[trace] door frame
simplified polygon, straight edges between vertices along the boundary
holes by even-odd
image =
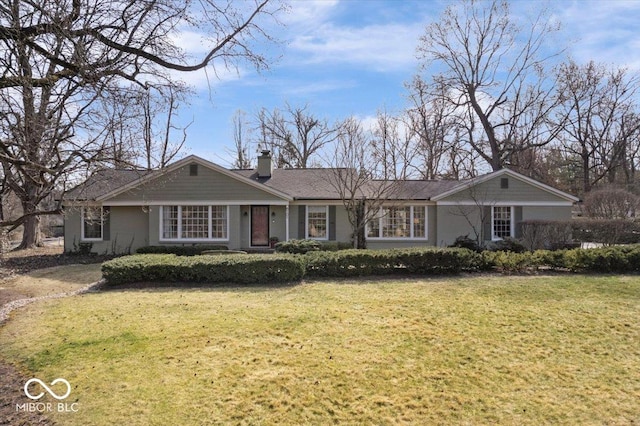
[[[269,247],[270,223],[270,205],[250,205],[250,247]],[[254,208],[258,208],[256,207],[262,208],[267,207],[266,222],[266,230],[267,234],[266,239],[266,243],[258,245],[254,244],[253,234],[254,228]]]

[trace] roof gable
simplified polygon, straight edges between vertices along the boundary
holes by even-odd
[[[153,180],[168,176],[193,163],[197,164],[215,173],[218,173],[233,180],[243,184],[248,185],[263,192],[284,200],[291,200],[291,197],[287,194],[274,188],[270,188],[227,169],[223,167],[194,155],[190,155],[172,164],[161,170],[155,171],[143,176],[120,187],[114,189],[96,198],[97,201],[107,201],[127,192],[133,190],[151,182]]]
[[[502,177],[511,177],[523,183],[560,199],[565,202],[569,202],[574,203],[580,201],[577,197],[557,189],[531,178],[509,169],[503,168],[503,169],[463,182],[444,192],[443,192],[432,198],[435,201],[441,201],[466,191],[472,190],[472,188],[477,187],[490,181]]]

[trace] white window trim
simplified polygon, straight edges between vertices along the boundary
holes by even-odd
[[[98,208],[97,206],[95,207],[82,207],[81,212],[81,241],[93,242],[98,241],[103,241],[104,235],[104,210],[102,206],[99,206],[101,219],[100,224],[101,224],[100,229],[100,238],[85,238],[85,212],[87,208]]]
[[[515,234],[515,206],[493,205],[491,208],[491,241],[500,241],[504,239],[495,235],[495,207],[510,207],[510,238],[514,238]]]
[[[305,238],[320,241],[329,241],[329,205],[305,205]],[[322,238],[314,237],[309,237],[309,207],[325,207],[326,227],[326,237]]]
[[[365,236],[367,240],[384,241],[428,241],[429,237],[429,233],[428,206],[424,205],[409,205],[407,206],[384,206],[380,207],[378,214],[375,219],[378,221],[378,236],[374,237],[369,236],[369,232],[371,221],[366,225]],[[410,207],[410,237],[381,237],[383,230],[381,221],[383,217],[382,212],[383,208],[392,208],[395,207]],[[424,233],[425,233],[424,237],[414,237],[414,208],[420,208],[424,209],[425,225]]]
[[[212,207],[216,206],[220,207],[220,204],[203,203],[197,204],[190,203],[189,206],[204,206],[208,207],[208,238],[181,238],[182,232],[182,205],[188,205],[184,204],[179,205],[175,204],[165,204],[168,206],[174,206],[178,207],[177,228],[177,232],[178,238],[163,238],[163,213],[164,205],[159,206],[159,242],[178,242],[182,243],[197,242],[229,242],[230,217],[229,214],[229,205],[225,205],[226,211],[226,238],[212,238]]]

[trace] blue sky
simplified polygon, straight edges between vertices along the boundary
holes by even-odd
[[[419,38],[429,23],[439,18],[450,1],[418,0],[293,0],[288,13],[279,16],[283,24],[274,35],[283,43],[269,48],[275,60],[269,70],[260,74],[248,67],[226,72],[218,67],[219,80],[209,71],[209,82],[203,72],[183,75],[183,79],[197,90],[189,105],[180,111],[180,119],[186,122],[192,121],[183,155],[195,154],[224,166],[229,166],[232,158],[232,118],[237,110],[243,110],[252,118],[260,108],[282,108],[286,101],[293,106],[308,106],[311,113],[330,122],[353,115],[364,120],[371,120],[381,108],[391,112],[400,111],[405,104],[405,84],[418,72],[419,66],[415,51]],[[567,54],[580,63],[591,60],[640,71],[640,0],[615,1],[560,0],[548,3],[552,18],[560,21],[562,28],[555,42],[567,48]],[[523,16],[543,4],[535,0],[516,0],[511,2],[513,13]],[[197,42],[190,44],[185,41],[184,49],[194,52],[198,50]]]

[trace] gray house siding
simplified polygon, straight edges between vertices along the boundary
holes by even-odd
[[[550,192],[534,186],[529,183],[513,177],[501,177],[499,176],[488,180],[470,188],[464,189],[438,201],[445,202],[476,201],[480,204],[490,205],[503,202],[524,203],[533,201],[542,203],[547,202],[551,203],[558,202],[567,202],[567,200],[556,195]],[[502,180],[507,179],[507,188],[502,188]]]
[[[143,203],[157,201],[229,201],[238,202],[247,201],[251,202],[255,201],[267,203],[271,201],[283,201],[278,197],[253,186],[198,164],[197,165],[197,176],[191,176],[189,164],[174,171],[158,177],[106,200],[104,204],[114,204],[130,202],[136,202]]]
[[[523,206],[522,211],[522,221],[535,220],[570,220],[572,217],[572,206]]]
[[[438,231],[436,237],[438,246],[444,247],[452,244],[458,236],[462,236],[467,235],[473,239],[477,238],[476,234],[482,234],[481,218],[483,215],[480,208],[476,206],[437,206],[436,218],[438,226]],[[472,227],[469,222],[476,224]]]
[[[451,245],[458,236],[466,236],[473,239],[480,238],[486,241],[491,239],[491,205],[460,204],[458,205],[441,205],[437,207],[438,235],[437,245],[442,246]],[[570,220],[572,207],[568,205],[564,206],[519,206],[514,201],[514,219],[516,238],[520,237],[520,227],[518,226],[521,221],[534,220]]]
[[[109,207],[103,226],[103,239],[99,241],[83,241],[81,237],[81,207],[72,207],[65,210],[65,244],[64,248],[66,252],[78,251],[79,243],[86,243],[91,244],[91,251],[98,254],[133,253],[138,248],[149,244],[149,215],[140,207]]]
[[[289,225],[290,229],[290,239],[306,239],[306,232],[305,225],[306,217],[306,209],[307,205],[313,205],[315,206],[324,205],[329,207],[329,218],[328,229],[330,241],[342,242],[349,243],[351,236],[351,226],[349,222],[347,210],[342,204],[338,204],[334,201],[325,204],[315,201],[306,201],[302,200],[290,205]]]

